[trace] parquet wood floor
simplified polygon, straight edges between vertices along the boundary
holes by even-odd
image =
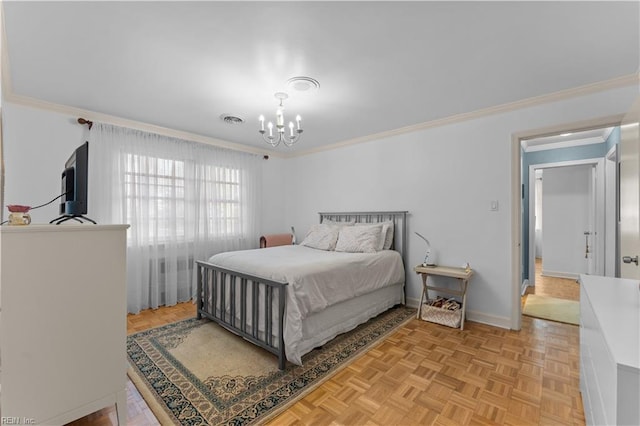
[[[417,320],[413,320],[269,422],[269,425],[418,425],[581,425],[585,423],[579,384],[579,327],[531,318],[524,316],[521,331],[511,331],[468,321],[464,331]],[[194,305],[187,303],[128,316],[128,331],[131,333],[196,315]],[[154,425],[158,423],[130,381],[127,386],[129,425]],[[115,407],[105,409],[72,423],[73,426],[88,425],[112,426],[116,424]]]
[[[579,301],[579,297],[580,293],[579,289],[579,285],[576,280],[570,279],[560,278],[545,276],[541,275],[542,267],[542,263],[541,259],[537,258],[535,271],[536,271],[535,287],[534,291],[530,286],[527,290],[527,295],[532,293],[539,295],[547,296],[570,300]]]
[[[517,332],[469,322],[463,331],[417,320],[413,320],[381,344],[344,369],[272,421],[269,425],[304,425],[321,424],[344,425],[467,425],[490,424],[519,425],[581,425],[585,423],[579,385],[579,327],[524,317],[522,330]]]

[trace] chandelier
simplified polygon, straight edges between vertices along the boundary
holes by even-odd
[[[270,120],[267,124],[267,130],[265,130],[265,119],[263,115],[259,116],[260,128],[259,132],[267,143],[273,147],[277,147],[281,143],[289,147],[296,143],[299,139],[303,131],[301,127],[301,119],[300,115],[296,115],[296,126],[291,120],[288,125],[288,136],[285,126],[283,101],[289,97],[285,92],[278,92],[273,96],[280,101],[279,105],[276,111],[276,119],[275,130],[273,124]]]

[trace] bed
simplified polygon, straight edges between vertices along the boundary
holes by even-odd
[[[220,253],[204,261],[197,261],[197,318],[207,318],[278,356],[278,368],[284,369],[287,361],[300,365],[304,354],[396,305],[404,303],[406,236],[406,211],[391,212],[372,212],[318,213],[322,230],[335,229],[345,235],[354,230],[353,226],[361,227],[357,232],[362,234],[364,227],[374,232],[384,231],[379,249],[387,232],[386,249],[364,253],[345,251],[340,246],[344,238],[332,249],[320,249],[303,245],[291,245],[268,248]]]

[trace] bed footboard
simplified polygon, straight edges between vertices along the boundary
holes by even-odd
[[[269,280],[229,270],[201,261],[197,261],[197,315],[198,319],[205,317],[238,335],[278,356],[278,366],[280,370],[284,369],[286,362],[283,333],[284,327],[285,293],[287,284]]]

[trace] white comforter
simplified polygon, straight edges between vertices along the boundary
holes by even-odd
[[[297,352],[297,343],[302,337],[302,321],[314,313],[321,311],[327,307],[387,286],[404,282],[405,276],[403,263],[399,253],[390,249],[375,253],[349,253],[319,250],[302,246],[279,246],[271,248],[220,253],[210,258],[209,263],[228,269],[288,284],[284,330],[284,337],[287,359],[292,362],[301,365],[301,354]]]

